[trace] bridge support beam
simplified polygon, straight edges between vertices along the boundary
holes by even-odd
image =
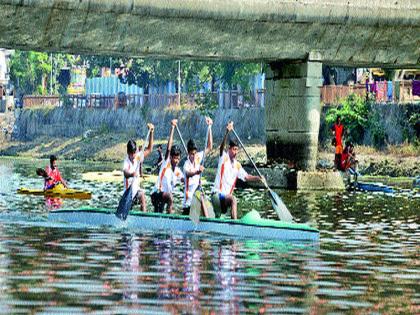
[[[293,161],[299,169],[308,170],[314,170],[316,165],[318,144],[318,137],[320,121],[320,88],[322,84],[322,63],[315,61],[299,61],[301,62],[277,63],[271,63],[266,76],[266,145],[268,161],[279,161],[284,160]]]

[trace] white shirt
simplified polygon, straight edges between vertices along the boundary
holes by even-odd
[[[229,195],[232,194],[238,177],[242,180],[245,181],[248,174],[242,167],[240,163],[235,159],[232,162],[229,157],[228,153],[224,151],[222,156],[219,158],[218,167],[214,184],[212,192],[221,193],[225,195]]]
[[[184,173],[185,183],[184,196],[183,207],[188,207],[191,205],[192,197],[199,184],[200,175],[198,174],[187,178],[187,172],[197,172],[200,168],[200,164],[202,160],[204,155],[204,151],[201,151],[197,153],[196,152],[195,157],[192,163],[189,158],[185,161],[183,169]]]
[[[141,165],[144,161],[144,152],[142,151],[137,151],[135,154],[132,162],[127,155],[124,161],[123,170],[123,172],[126,171],[130,173],[135,172],[135,176],[127,178],[124,175],[124,183],[123,181],[124,187],[124,191],[133,184],[133,198],[135,197],[137,193],[140,188],[140,169]]]
[[[170,156],[162,164],[159,172],[159,176],[155,186],[154,191],[158,191],[168,193],[172,193],[177,183],[180,182],[183,177],[182,172],[178,166],[172,171]]]

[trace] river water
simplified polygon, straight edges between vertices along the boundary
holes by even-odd
[[[0,162],[0,313],[20,313],[59,314],[73,313],[122,314],[211,313],[215,314],[248,313],[332,314],[343,313],[365,313],[376,314],[393,313],[420,314],[420,230],[420,193],[413,191],[401,191],[393,195],[353,192],[279,192],[291,212],[299,222],[307,222],[320,230],[320,242],[315,244],[232,238],[214,234],[184,234],[143,231],[123,231],[110,228],[78,228],[48,221],[48,211],[53,208],[77,208],[82,206],[109,207],[115,208],[121,194],[122,180],[118,183],[82,181],[81,173],[89,171],[112,170],[119,165],[63,162],[59,167],[73,188],[92,190],[92,200],[47,200],[41,196],[18,195],[15,190],[20,187],[42,188],[42,181],[34,175],[36,167],[45,167],[46,161],[33,161],[2,158]],[[240,209],[244,212],[257,208],[263,217],[275,218],[275,214],[270,208],[270,203],[263,191],[247,189],[238,192]]]

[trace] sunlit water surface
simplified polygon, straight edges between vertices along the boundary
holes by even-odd
[[[81,176],[82,172],[115,169],[119,165],[75,163],[62,163],[60,168],[72,187],[93,191],[92,200],[48,200],[41,196],[16,195],[18,187],[41,188],[43,183],[35,174],[36,167],[44,167],[47,161],[16,160],[1,158],[0,163],[0,313],[24,313],[55,314],[88,312],[132,314],[185,313],[304,313],[420,313],[419,227],[420,197],[417,191],[399,191],[396,195],[338,192],[279,192],[297,221],[306,222],[320,229],[320,244],[314,244],[231,238],[215,234],[186,234],[158,233],[147,231],[125,231],[108,228],[83,229],[47,221],[48,211],[54,207],[71,208],[86,206],[115,208],[121,194],[122,181],[115,183],[83,182]],[[243,213],[256,208],[263,217],[276,218],[263,191],[246,189],[237,191],[240,200],[239,207]],[[153,183],[145,183],[148,192]],[[180,209],[181,192],[177,196]]]

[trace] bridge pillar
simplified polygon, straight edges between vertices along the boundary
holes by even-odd
[[[315,61],[298,61],[300,62],[276,63],[271,63],[266,75],[266,133],[267,137],[266,144],[268,162],[284,160],[294,161],[299,169],[308,170],[314,170],[316,165],[318,144],[318,137],[320,121],[320,88],[322,84],[322,63]]]

